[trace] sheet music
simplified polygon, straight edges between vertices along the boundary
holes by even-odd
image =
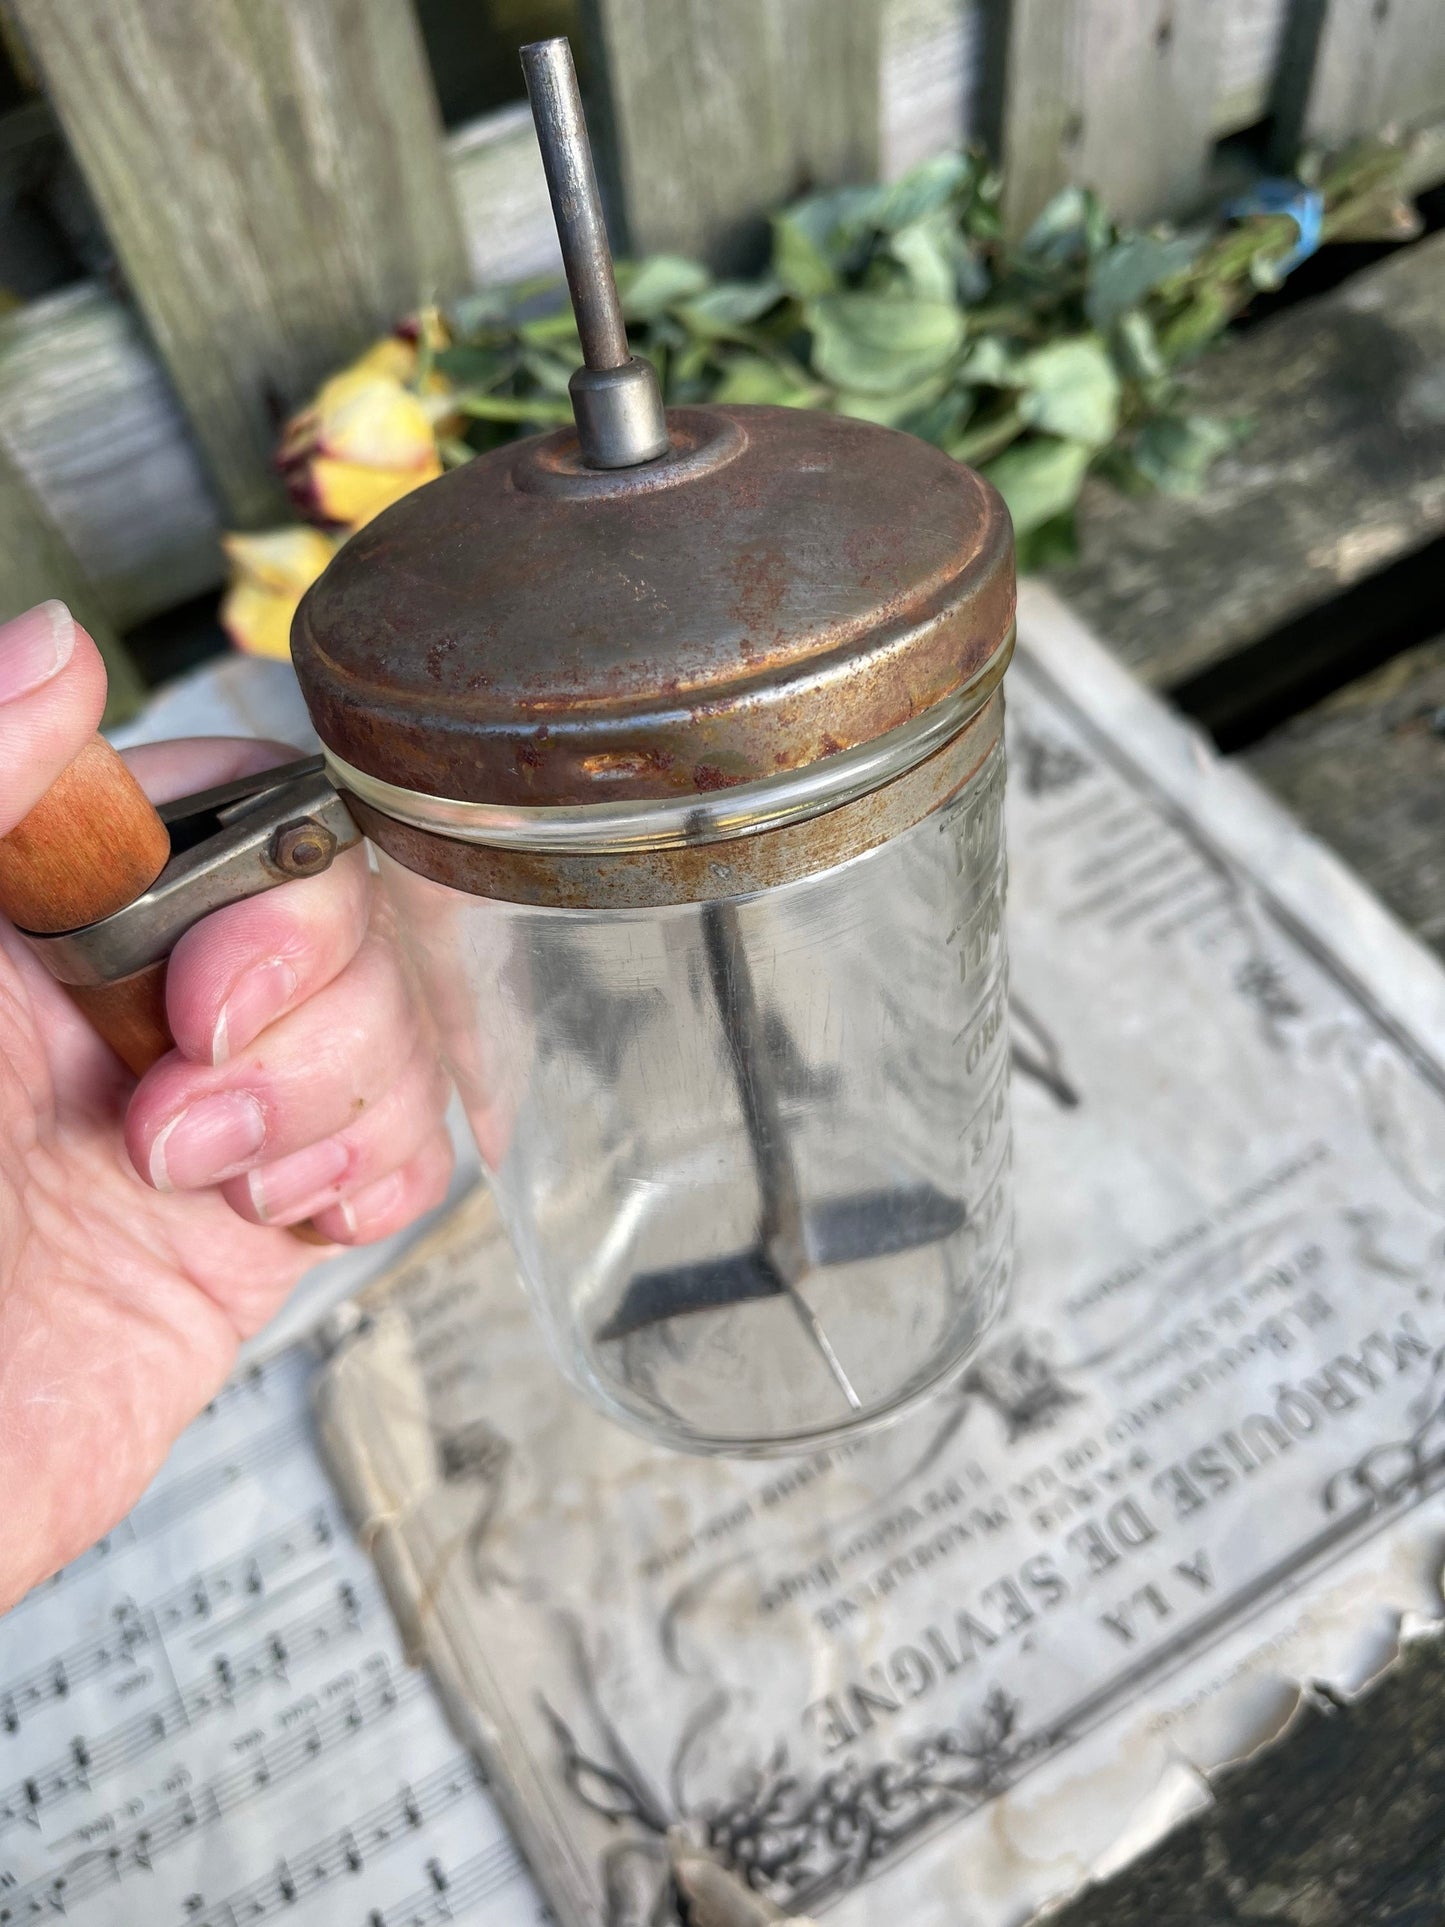
[[[299,1345],[244,1368],[184,1435],[146,1496],[108,1538],[0,1619],[0,1927],[66,1918],[87,1927],[243,1927],[282,1919],[299,1927],[416,1927],[462,1919],[476,1927],[522,1927],[547,1917],[472,1761],[438,1709],[425,1674],[408,1664],[372,1565],[350,1534],[315,1448],[307,1399],[313,1358]]]

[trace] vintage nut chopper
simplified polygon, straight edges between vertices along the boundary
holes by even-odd
[[[982,479],[913,437],[844,417],[735,405],[663,409],[654,370],[628,351],[567,43],[551,40],[522,53],[586,362],[571,384],[577,426],[493,450],[403,500],[351,538],[297,612],[293,657],[333,783],[373,845],[517,1253],[522,1279],[560,1366],[589,1397],[621,1421],[685,1450],[755,1453],[812,1446],[895,1413],[960,1370],[1001,1302],[1010,1256],[1000,686],[1013,640],[1013,555],[1007,511]]]

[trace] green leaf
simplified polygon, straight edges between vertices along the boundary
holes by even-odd
[[[847,274],[864,266],[868,247],[891,192],[887,187],[845,187],[801,201],[773,217],[773,271],[785,290],[801,299],[835,291],[843,285]]]
[[[710,285],[711,275],[699,263],[678,255],[658,254],[640,263],[622,263],[617,266],[617,276],[624,315],[629,321],[644,322],[654,320],[666,310],[684,300],[700,295]]]
[[[759,355],[741,352],[729,359],[723,377],[712,398],[717,402],[810,407],[816,406],[826,393],[820,384],[808,382],[802,371],[794,371]]]
[[[950,151],[933,157],[916,166],[885,190],[877,211],[876,224],[882,231],[893,234],[948,207],[959,190],[971,181],[976,171],[975,163],[966,152]]]
[[[802,209],[774,216],[772,269],[785,291],[801,299],[830,293],[840,285],[836,268],[813,224],[802,218]]]
[[[1107,443],[1118,430],[1121,380],[1102,341],[1092,336],[1078,336],[1051,343],[1020,358],[1019,375],[1025,391],[1021,405],[1026,420],[1047,433],[1096,447]]]
[[[1037,436],[1007,449],[982,471],[999,490],[1009,508],[1017,532],[1022,536],[1070,510],[1076,501],[1093,451],[1082,443]]]
[[[556,312],[524,321],[516,326],[516,333],[523,340],[535,345],[570,344],[578,340],[575,318],[569,306],[565,306]]]
[[[467,344],[461,344],[437,351],[433,366],[454,384],[482,388],[490,386],[515,364],[511,349]]]
[[[889,245],[889,252],[903,269],[909,292],[921,298],[953,303],[957,298],[958,280],[954,247],[956,231],[948,217],[934,214],[904,227],[893,235]]]
[[[1113,331],[1115,357],[1127,378],[1143,383],[1161,382],[1167,371],[1152,322],[1143,309],[1135,309],[1120,317]]]
[[[968,388],[951,383],[942,394],[911,409],[898,420],[897,426],[941,448],[945,448],[959,437],[974,411],[976,395]]]
[[[522,356],[522,366],[544,392],[564,399],[568,397],[571,376],[580,359],[581,351],[579,342],[573,353],[560,356],[533,349],[525,350]]]
[[[974,466],[985,464],[1000,454],[1025,432],[1026,425],[1016,404],[1011,403],[1003,408],[993,407],[970,419],[958,433],[949,437],[944,444],[945,450],[957,461]]]
[[[1075,512],[1071,509],[1016,537],[1016,564],[1020,573],[1030,573],[1067,564],[1077,559],[1078,537]]]
[[[1145,424],[1135,438],[1132,451],[1134,467],[1159,489],[1169,493],[1188,495],[1199,493],[1211,465],[1247,431],[1247,424],[1198,414],[1161,416]]]
[[[1127,310],[1136,306],[1154,289],[1191,265],[1200,253],[1204,239],[1202,234],[1167,236],[1136,234],[1122,239],[1104,251],[1091,265],[1085,305],[1087,316],[1097,329],[1105,330]]]
[[[814,336],[813,364],[818,373],[841,389],[864,394],[899,394],[947,366],[963,345],[965,323],[957,305],[893,295],[854,292],[826,296],[808,303],[803,315]]]
[[[1070,185],[1052,197],[1024,235],[1020,251],[1022,256],[1033,265],[1061,266],[1089,258],[1109,244],[1110,224],[1096,196],[1088,190]]]
[[[940,400],[946,377],[938,374],[900,393],[890,394],[844,392],[838,393],[831,406],[840,414],[890,427],[911,427],[912,422]]]
[[[750,282],[742,281],[719,283],[693,298],[679,303],[677,313],[692,333],[707,339],[747,339],[749,329],[783,297],[784,289],[777,277],[769,275]]]
[[[961,378],[979,385],[1010,388],[1022,385],[1020,370],[1021,357],[998,336],[986,335],[971,341],[960,367]]]

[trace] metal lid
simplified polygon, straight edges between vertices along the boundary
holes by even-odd
[[[874,739],[983,681],[1009,639],[1015,606],[1011,528],[1000,497],[978,476],[918,439],[856,420],[770,408],[674,409],[669,453],[642,466],[606,471],[585,467],[572,428],[497,450],[410,495],[352,537],[301,605],[292,635],[296,669],[318,733],[329,750],[369,776],[425,794],[478,802],[549,805],[683,797],[777,775]]]
[[[570,50],[560,38],[523,48],[522,56],[585,360],[570,382],[577,427],[491,452],[407,497],[352,537],[302,603],[293,626],[293,659],[315,725],[345,781],[413,824],[417,800],[534,809],[686,800],[770,780],[883,737],[949,699],[966,721],[970,694],[981,704],[1006,662],[1015,606],[1011,528],[1001,498],[979,477],[921,441],[863,422],[772,408],[663,408],[654,370],[628,349]]]

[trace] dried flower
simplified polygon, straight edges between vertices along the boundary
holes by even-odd
[[[453,415],[451,384],[432,365],[430,356],[447,342],[443,326],[432,310],[372,346],[350,366],[326,382],[311,404],[287,422],[278,451],[278,463],[300,511],[310,519],[352,530],[365,524],[381,511],[442,471],[436,436]]]
[[[284,660],[288,658],[290,629],[295,610],[306,589],[317,579],[334,555],[337,543],[313,528],[294,526],[251,535],[229,534],[222,541],[231,569],[231,582],[220,608],[220,622],[237,647],[248,653]]]

